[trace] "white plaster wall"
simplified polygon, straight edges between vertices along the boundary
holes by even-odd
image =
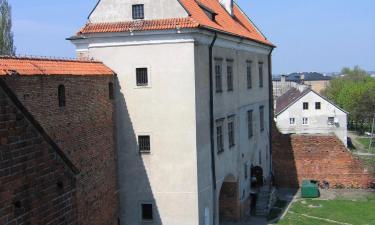
[[[213,57],[222,58],[223,93],[215,93],[215,76],[213,80],[214,88],[214,120],[225,118],[223,125],[223,129],[224,145],[225,149],[223,153],[217,154],[216,141],[216,132],[215,135],[215,148],[217,196],[217,205],[219,202],[220,189],[225,178],[229,175],[233,175],[239,183],[239,200],[244,202],[249,195],[250,187],[250,165],[259,166],[259,151],[262,155],[262,166],[266,175],[270,173],[270,166],[269,141],[269,112],[268,107],[269,103],[268,92],[268,64],[267,54],[257,53],[257,51],[248,51],[236,49],[231,48],[222,44],[220,37],[217,42],[218,47],[214,47]],[[212,213],[212,187],[210,155],[209,108],[209,54],[208,45],[203,43],[196,43],[196,51],[195,55],[196,63],[196,75],[197,139],[198,163],[199,206],[200,218],[200,224],[203,224],[205,208],[210,208],[210,213]],[[235,132],[236,146],[229,149],[228,138],[227,117],[231,115],[235,115]],[[233,59],[234,92],[227,92],[226,59]],[[253,78],[253,89],[247,90],[246,63],[247,59],[253,62],[252,70]],[[247,121],[247,111],[253,108],[253,124],[254,136],[250,139],[248,138]],[[259,88],[258,62],[263,62],[264,80],[264,88]],[[265,130],[260,132],[259,106],[264,105]],[[245,162],[249,164],[248,178],[245,181],[244,172],[244,168]]]
[[[117,73],[121,90],[116,97],[117,106],[119,166],[121,201],[122,206],[121,213],[122,224],[131,225],[140,223],[140,202],[151,202],[155,204],[155,222],[147,224],[180,225],[187,225],[198,224],[197,167],[195,120],[195,107],[194,47],[193,43],[182,43],[180,44],[166,44],[89,48],[90,56],[102,61]],[[149,67],[151,86],[144,88],[136,87],[135,67]],[[151,154],[139,155],[135,137],[140,134],[151,134]]]
[[[180,18],[189,16],[178,0],[125,0],[101,0],[95,9],[90,16],[89,20],[94,23],[105,22],[114,22],[129,21],[133,20],[132,17],[132,5],[137,4],[144,4],[144,15],[146,20],[156,19],[171,18]]]
[[[311,91],[294,104],[281,114],[276,117],[277,125],[281,133],[288,134],[286,133],[307,134],[335,134],[347,147],[347,114],[338,108],[315,93]],[[339,119],[339,123],[336,125],[328,125],[328,117],[336,117]],[[302,120],[303,116],[309,118],[309,125],[302,125]],[[303,102],[309,102],[309,110],[303,110]],[[315,102],[321,102],[321,110],[315,110]],[[296,118],[296,125],[290,125],[289,118]]]

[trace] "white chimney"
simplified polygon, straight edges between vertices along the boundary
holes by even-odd
[[[223,6],[230,15],[233,15],[233,0],[219,0],[221,5]]]

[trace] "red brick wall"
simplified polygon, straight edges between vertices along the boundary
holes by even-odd
[[[75,178],[71,168],[67,166],[54,149],[36,129],[25,116],[13,103],[0,86],[0,224],[5,225],[10,224],[14,225],[21,224],[77,224],[76,219],[76,201],[75,197],[76,185]]]
[[[273,165],[276,183],[280,187],[298,187],[301,183],[303,179],[311,179],[321,181],[328,181],[331,187],[362,188],[369,188],[375,180],[372,175],[365,171],[360,161],[353,157],[353,156],[336,136],[290,135],[282,135],[274,128],[273,139]]]
[[[114,77],[106,76],[44,76],[22,77],[6,77],[7,82],[27,108],[41,124],[47,132],[78,168],[81,172],[77,178],[78,219],[80,224],[100,225],[117,224],[119,203],[118,198],[115,144],[114,143],[114,107],[113,100],[109,100],[108,83],[113,81]],[[61,83],[65,86],[66,98],[66,107],[60,108],[58,104],[58,87]]]

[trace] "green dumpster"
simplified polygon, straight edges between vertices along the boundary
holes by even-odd
[[[318,183],[316,181],[308,180],[304,180],[302,184],[301,193],[301,197],[304,198],[316,198],[320,197],[320,191],[319,193]]]

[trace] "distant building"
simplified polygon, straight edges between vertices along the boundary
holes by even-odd
[[[274,96],[279,97],[291,88],[296,87],[300,85],[304,85],[309,87],[314,91],[318,93],[321,93],[321,91],[328,87],[329,84],[332,79],[332,77],[323,75],[324,74],[313,72],[309,72],[311,73],[294,73],[287,75],[282,75],[278,77],[274,77],[273,80]]]
[[[299,90],[295,88],[292,88],[276,100],[276,109],[275,114],[277,127],[281,133],[286,134],[328,134],[333,133],[342,141],[345,146],[347,146],[347,112],[337,106],[327,99],[311,89]]]

